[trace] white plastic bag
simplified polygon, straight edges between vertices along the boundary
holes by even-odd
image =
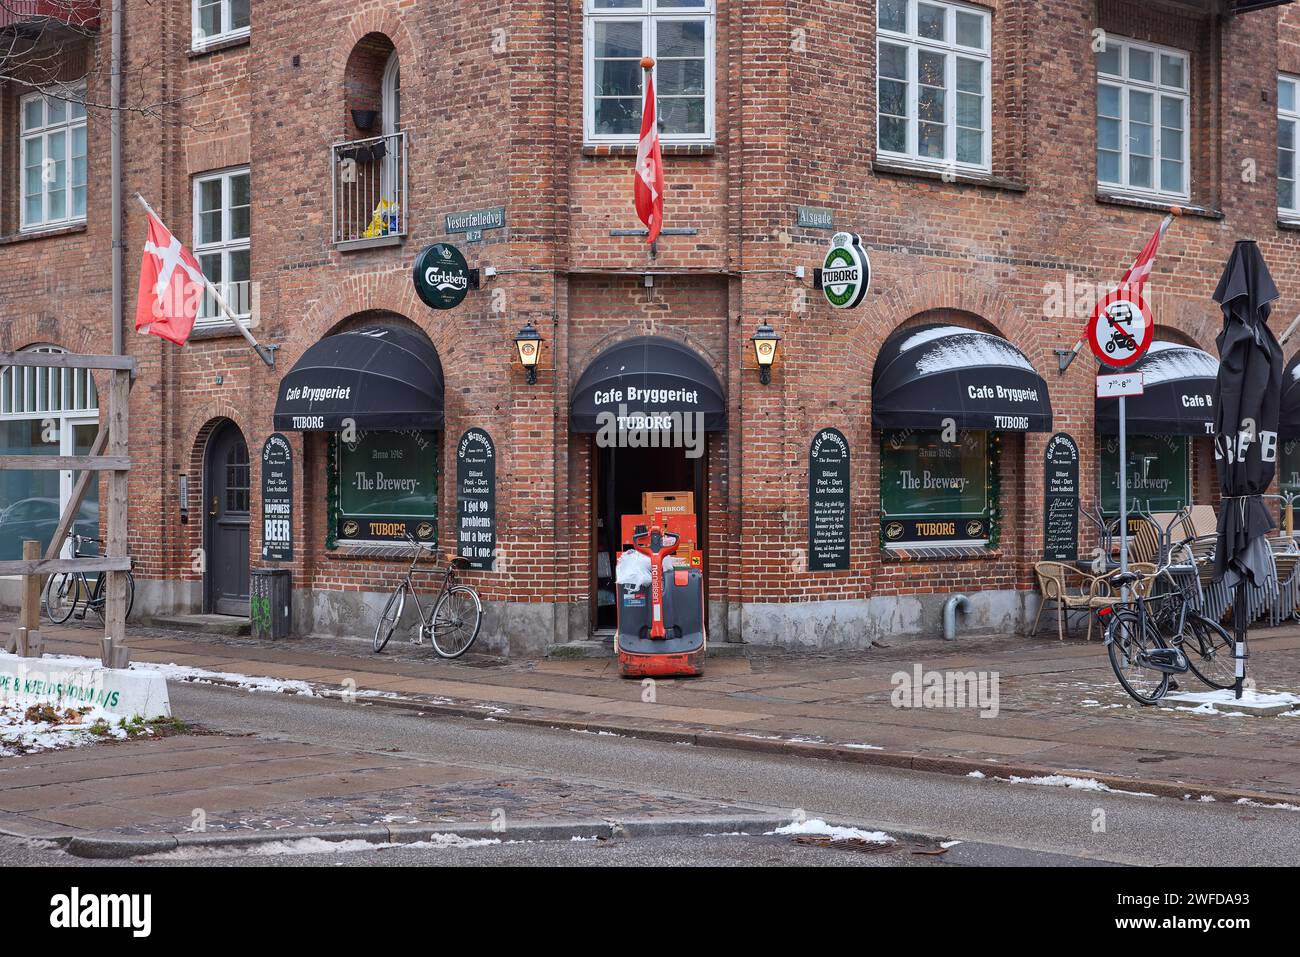
[[[650,558],[633,549],[628,549],[620,555],[617,563],[616,578],[618,584],[639,587],[649,586],[651,581],[651,562]]]

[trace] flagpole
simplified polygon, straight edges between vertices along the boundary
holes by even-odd
[[[213,297],[219,308],[251,346],[266,365],[273,368],[276,364],[273,350],[259,343],[244,324],[237,318],[220,292],[200,271],[206,289]],[[150,215],[166,228],[166,224],[140,193],[136,192],[133,196]]]

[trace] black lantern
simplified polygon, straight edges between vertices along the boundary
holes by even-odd
[[[753,344],[760,371],[760,382],[765,385],[770,384],[771,374],[771,367],[776,357],[782,336],[769,325],[763,322],[758,328],[751,340]]]
[[[529,385],[536,384],[536,370],[540,357],[542,341],[541,335],[529,320],[514,338],[520,361],[527,372],[527,380]]]

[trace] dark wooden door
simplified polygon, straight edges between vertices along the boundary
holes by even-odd
[[[207,543],[206,584],[209,610],[218,614],[245,616],[249,615],[249,529],[251,476],[248,446],[238,427],[228,423],[220,429],[209,445],[206,466],[205,487],[206,539]]]

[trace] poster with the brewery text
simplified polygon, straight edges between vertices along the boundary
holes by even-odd
[[[850,455],[848,440],[838,429],[831,428],[818,431],[811,444],[809,462],[809,544],[808,571],[844,570],[849,568],[850,548]]]
[[[473,568],[493,571],[496,545],[496,465],[494,444],[488,431],[478,428],[471,428],[464,433],[457,446],[457,554],[468,560]]]
[[[1078,519],[1080,504],[1079,473],[1079,449],[1074,439],[1066,433],[1057,433],[1048,441],[1045,452],[1044,517],[1044,558],[1051,561],[1072,562],[1078,560]]]
[[[268,561],[291,561],[293,556],[292,529],[292,450],[286,437],[280,433],[273,433],[264,443],[261,466],[262,488],[261,500],[263,521],[262,558]]]

